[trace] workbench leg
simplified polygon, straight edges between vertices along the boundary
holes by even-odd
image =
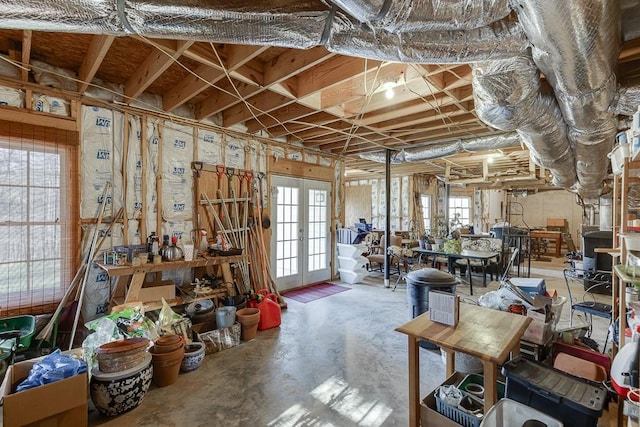
[[[482,361],[484,368],[484,413],[486,414],[489,410],[497,401],[497,365],[490,361],[486,361]]]
[[[141,289],[144,282],[145,276],[144,272],[133,273],[129,288],[125,299],[125,303],[139,301],[139,293]]]
[[[420,427],[420,379],[419,356],[419,351],[418,340],[409,334],[408,339],[408,346],[409,384],[409,393],[410,427]]]
[[[446,368],[446,376],[447,378],[454,374],[455,372],[455,352],[451,350],[443,349],[444,352],[445,350]]]
[[[467,259],[467,270],[468,274],[470,291],[470,295],[473,295],[472,280],[472,275],[470,259],[468,257]]]

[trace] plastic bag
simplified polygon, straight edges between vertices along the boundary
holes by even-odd
[[[439,398],[452,407],[457,408],[463,396],[461,391],[457,387],[453,385],[443,385],[438,388],[438,394]]]
[[[59,349],[45,357],[42,361],[35,363],[32,367],[27,378],[17,386],[16,393],[42,385],[51,383],[83,373],[87,371],[87,365],[84,360],[78,359],[70,355],[64,355]]]
[[[162,307],[159,314],[158,321],[158,327],[160,335],[168,335],[177,334],[182,335],[186,343],[191,343],[191,321],[188,319],[173,311],[167,302],[162,297]]]

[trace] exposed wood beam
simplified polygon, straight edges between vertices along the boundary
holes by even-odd
[[[261,116],[259,122],[254,119],[248,120],[245,124],[249,133],[253,133],[261,129],[270,129],[269,133],[273,135],[275,130],[278,134],[283,135],[289,133],[279,124],[307,117],[318,113],[317,111],[304,105],[294,103],[280,109],[274,111],[268,116]],[[335,120],[335,116],[324,113],[319,113],[320,114],[331,116]]]
[[[81,82],[79,84],[78,91],[81,95],[85,92],[103,61],[115,38],[115,36],[109,35],[94,35],[81,65],[78,75]]]
[[[252,86],[247,85],[241,94],[245,99],[258,94],[266,90],[270,87],[293,77],[297,74],[315,66],[336,55],[328,52],[324,47],[318,47],[303,51],[292,49],[288,50],[272,60],[269,64],[265,64],[263,76],[263,83],[262,87]],[[229,108],[241,102],[238,98],[227,94],[223,94],[219,97],[210,97],[204,100],[196,106],[196,118],[202,119]]]
[[[32,30],[23,30],[22,43],[21,60],[22,66],[21,75],[22,81],[28,81],[30,59],[32,36]]]
[[[163,109],[166,111],[172,111],[206,89],[210,85],[214,84],[225,76],[224,72],[206,65],[202,65],[194,70],[195,75],[191,74],[187,75],[181,82],[167,91],[163,96]]]
[[[365,71],[374,70],[379,66],[383,65],[383,62],[374,60],[367,60],[360,58],[340,56],[330,59],[300,75],[299,81],[298,94],[299,97],[304,97],[317,92],[325,90],[355,77],[361,76]]]
[[[166,51],[156,48],[154,50],[137,69],[134,73],[127,81],[124,88],[124,95],[129,98],[135,98],[145,90],[156,80],[173,64],[175,60],[179,58],[194,42],[178,40],[174,49],[170,51]]]
[[[277,109],[295,102],[295,100],[285,96],[276,94],[269,92],[264,92],[250,99],[245,103],[235,105],[227,110],[223,111],[223,127],[230,127],[236,124],[241,123],[251,117],[260,116],[265,113],[268,113]]]
[[[294,120],[288,121],[287,126],[288,132],[284,130],[281,126],[272,126],[268,131],[273,137],[280,137],[293,134],[296,140],[303,139],[297,137],[297,134],[313,130],[319,130],[321,126],[325,126],[331,123],[341,122],[342,120],[329,113],[321,112],[315,112],[311,115],[303,117],[298,117]]]
[[[225,70],[234,78],[238,75],[237,70],[270,47],[266,46],[240,46],[225,45],[225,48],[220,50],[219,54],[223,64],[217,64],[215,67],[210,64],[204,64],[198,67],[194,72],[198,77],[191,74],[186,77],[183,81],[169,90],[163,97],[163,109],[166,111],[171,111],[178,107],[225,77],[226,77]],[[196,49],[202,49],[202,47],[194,44],[184,52],[185,56],[190,57]],[[247,71],[250,76],[242,76],[246,79],[253,81],[256,79],[256,74],[253,70]],[[245,56],[241,58],[240,53],[236,53],[236,48],[243,52]],[[230,59],[229,65],[226,63]]]

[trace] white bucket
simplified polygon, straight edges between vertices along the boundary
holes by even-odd
[[[640,251],[640,233],[629,233],[627,234],[621,234],[619,235],[623,237],[625,246],[627,250]]]
[[[622,174],[624,162],[626,157],[629,157],[629,144],[625,143],[624,144],[620,144],[615,147],[612,152],[608,153],[608,157],[610,158],[612,167],[612,171],[614,175],[618,175]]]

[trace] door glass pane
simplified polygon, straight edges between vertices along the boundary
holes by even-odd
[[[299,227],[297,213],[298,188],[279,186],[277,188],[277,210],[276,257],[276,277],[278,278],[296,274],[298,273],[298,247],[297,243],[298,235],[297,231]]]
[[[308,214],[309,222],[306,227],[308,231],[308,249],[307,262],[309,272],[326,268],[327,235],[325,231],[327,228],[326,220],[327,200],[327,191],[311,189],[308,192]]]

